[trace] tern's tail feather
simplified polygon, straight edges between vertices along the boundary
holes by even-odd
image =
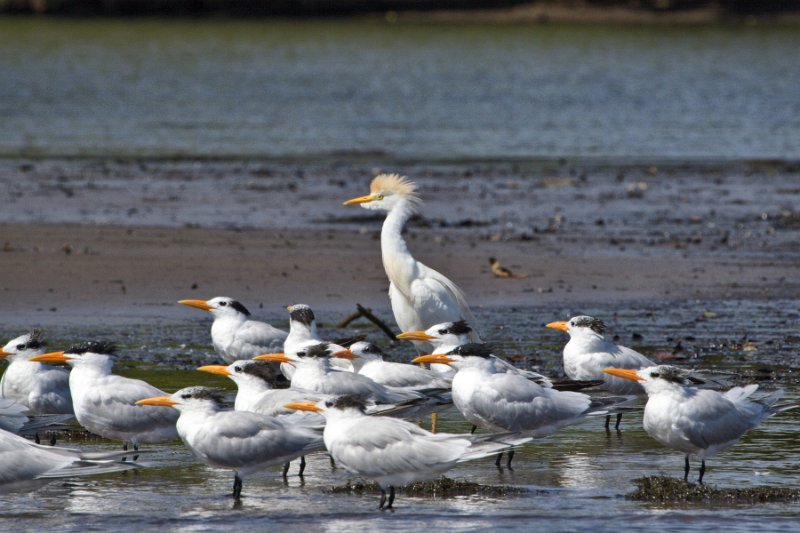
[[[70,414],[52,414],[48,415],[37,415],[30,418],[21,428],[19,433],[25,435],[34,433],[46,429],[55,431],[56,430],[66,429],[68,426],[68,422],[74,418],[74,415]]]
[[[83,461],[77,461],[68,467],[63,468],[40,475],[37,479],[48,479],[90,475],[109,473],[124,471],[140,467],[135,463],[111,461],[107,462]]]
[[[618,396],[596,397],[592,398],[590,405],[585,414],[590,416],[601,415],[606,415],[623,411],[632,408],[632,406],[640,397],[631,394],[630,396]]]
[[[460,458],[458,462],[476,459],[494,455],[530,441],[532,437],[523,435],[518,432],[507,432],[505,433],[479,434],[459,435],[459,437],[469,440],[472,444],[467,452]]]

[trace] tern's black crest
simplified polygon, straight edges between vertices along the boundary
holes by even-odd
[[[310,307],[305,305],[299,304],[292,306],[290,313],[290,320],[298,322],[310,326],[314,322],[315,318],[314,314]]]
[[[257,377],[261,379],[273,387],[278,387],[285,386],[287,380],[281,375],[276,375],[275,365],[267,361],[249,361],[241,365],[237,365],[234,371],[240,371],[243,373]]]
[[[72,354],[94,353],[108,355],[113,355],[117,349],[115,343],[108,341],[89,341],[81,343],[72,346],[65,351],[65,353]]]
[[[456,347],[447,354],[451,355],[474,356],[487,358],[495,355],[491,345],[484,343],[468,343]]]
[[[364,413],[366,410],[366,403],[362,397],[355,395],[348,395],[346,396],[342,396],[337,398],[331,402],[329,400],[329,407],[340,409],[355,408]]]
[[[304,350],[304,356],[310,358],[316,358],[329,357],[333,354],[328,343],[321,343],[309,347]]]
[[[593,317],[587,316],[580,316],[573,322],[573,326],[578,327],[585,327],[589,328],[596,333],[603,335],[606,329],[606,326],[602,320]]]
[[[659,378],[669,382],[685,385],[691,384],[691,380],[689,378],[689,373],[685,370],[673,366],[665,365],[661,365],[650,372],[650,377],[655,378]]]
[[[450,325],[446,327],[444,333],[440,330],[439,333],[440,334],[467,335],[473,330],[465,320],[460,320],[451,323]]]
[[[231,300],[229,304],[229,306],[246,316],[250,316],[251,314],[249,311],[243,304],[236,300]]]
[[[36,349],[44,347],[46,343],[43,338],[42,332],[38,329],[33,329],[28,335],[27,341],[21,346],[17,346],[17,349],[21,350],[30,349]]]
[[[199,386],[184,388],[180,392],[180,398],[184,400],[194,399],[201,400],[209,400],[221,407],[224,405],[225,391],[224,389],[205,387]]]

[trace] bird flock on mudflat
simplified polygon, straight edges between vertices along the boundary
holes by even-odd
[[[755,399],[757,384],[716,391],[697,371],[657,364],[638,352],[606,340],[604,321],[586,315],[546,324],[570,335],[563,351],[564,379],[556,381],[536,372],[517,367],[482,340],[465,295],[453,281],[412,257],[402,233],[407,221],[422,206],[414,183],[403,176],[383,173],[372,180],[369,194],[343,203],[387,212],[381,231],[382,262],[389,281],[389,296],[394,317],[401,331],[397,339],[412,342],[417,355],[406,362],[388,362],[379,347],[365,339],[327,340],[320,337],[313,309],[303,303],[289,306],[289,332],[250,318],[250,311],[240,302],[228,296],[178,302],[212,314],[211,339],[215,353],[226,363],[202,366],[198,370],[232,379],[237,388],[233,409],[229,407],[223,390],[195,385],[168,394],[143,381],[113,374],[114,344],[89,340],[61,351],[47,352],[40,331],[29,332],[6,343],[0,353],[9,363],[0,382],[0,491],[28,489],[53,479],[138,469],[139,445],[180,439],[196,458],[210,467],[234,471],[233,497],[240,499],[245,478],[252,473],[281,464],[287,477],[291,461],[299,459],[299,476],[304,476],[307,454],[328,453],[333,464],[380,486],[379,510],[393,509],[396,488],[415,481],[434,479],[461,462],[492,456],[511,469],[515,450],[529,441],[594,418],[604,419],[607,432],[614,415],[618,431],[623,412],[635,413],[637,400],[646,396],[642,427],[658,443],[685,454],[684,479],[688,481],[691,455],[701,460],[698,482],[703,483],[706,458],[724,451],[766,418],[798,405],[780,402],[780,391]],[[124,444],[121,451],[96,453],[38,443],[38,432],[73,417],[87,431]],[[452,406],[472,425],[472,431],[454,435],[435,431],[435,413]],[[432,432],[422,428],[421,419],[432,416]]]

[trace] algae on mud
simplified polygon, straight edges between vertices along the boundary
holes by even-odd
[[[438,479],[430,481],[411,483],[401,487],[396,487],[397,492],[406,496],[434,498],[451,498],[461,496],[470,496],[474,495],[496,497],[517,496],[527,494],[528,490],[524,488],[505,485],[485,485],[463,480],[456,480],[443,476]],[[342,486],[330,487],[329,492],[333,494],[359,494],[377,492],[381,489],[376,482],[365,483],[361,481],[352,482],[348,480],[346,484]]]
[[[719,488],[712,486],[686,482],[681,479],[665,476],[650,476],[633,480],[638,489],[626,496],[629,500],[677,504],[686,503],[696,503],[722,505],[741,503],[764,503],[783,502],[800,500],[800,489],[785,487],[758,486],[743,488]]]

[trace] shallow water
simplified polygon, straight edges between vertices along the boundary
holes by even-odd
[[[652,474],[682,476],[683,457],[658,445],[641,430],[640,412],[625,416],[621,432],[606,433],[599,418],[522,447],[517,453],[514,471],[496,469],[490,459],[469,463],[450,471],[447,476],[483,484],[520,486],[526,493],[504,497],[475,496],[433,500],[399,495],[394,513],[376,512],[377,494],[330,494],[330,487],[344,485],[350,477],[341,470],[332,471],[325,455],[312,456],[304,482],[293,476],[284,484],[277,469],[246,479],[241,506],[235,506],[228,496],[233,481],[230,472],[210,469],[195,462],[180,443],[147,447],[139,472],[50,484],[34,492],[1,496],[0,516],[7,528],[82,530],[212,530],[224,527],[340,531],[356,529],[406,530],[410,528],[530,530],[532,524],[549,529],[618,530],[620,526],[695,531],[721,527],[738,531],[795,527],[800,521],[800,502],[775,504],[671,505],[633,502],[624,497],[634,489],[633,479]],[[595,306],[576,307],[478,308],[485,336],[492,339],[523,366],[531,366],[557,376],[564,335],[542,327],[545,322],[584,312],[606,317],[611,335],[655,358],[684,366],[740,372],[734,382],[759,382],[763,390],[785,389],[787,399],[799,399],[798,372],[800,365],[800,340],[793,325],[798,322],[798,300],[767,302],[721,301],[622,305],[613,313]],[[66,326],[47,329],[53,347],[84,338],[112,338],[120,342],[119,370],[171,391],[190,384],[228,385],[227,380],[192,370],[209,361],[207,321],[134,324],[107,330]],[[797,487],[796,466],[800,460],[800,411],[789,411],[772,418],[723,455],[709,460],[706,481],[723,488],[761,485]],[[329,327],[339,316],[322,316],[325,335],[336,336],[365,331],[381,344],[383,340],[372,328],[335,331]],[[453,433],[470,429],[453,409],[444,413],[441,429]],[[79,440],[60,444],[114,449],[117,444],[95,439]],[[397,360],[411,359],[408,346],[399,344],[386,347]],[[0,332],[3,339],[17,333],[22,325],[7,324]],[[271,318],[278,324],[286,319],[276,312]],[[674,350],[680,341],[683,351]]]
[[[504,157],[729,158],[800,158],[799,33],[795,27],[554,25],[524,24],[391,24],[360,21],[281,21],[113,19],[71,19],[0,18],[0,156],[49,156],[278,157],[297,159],[358,156],[457,160]]]

